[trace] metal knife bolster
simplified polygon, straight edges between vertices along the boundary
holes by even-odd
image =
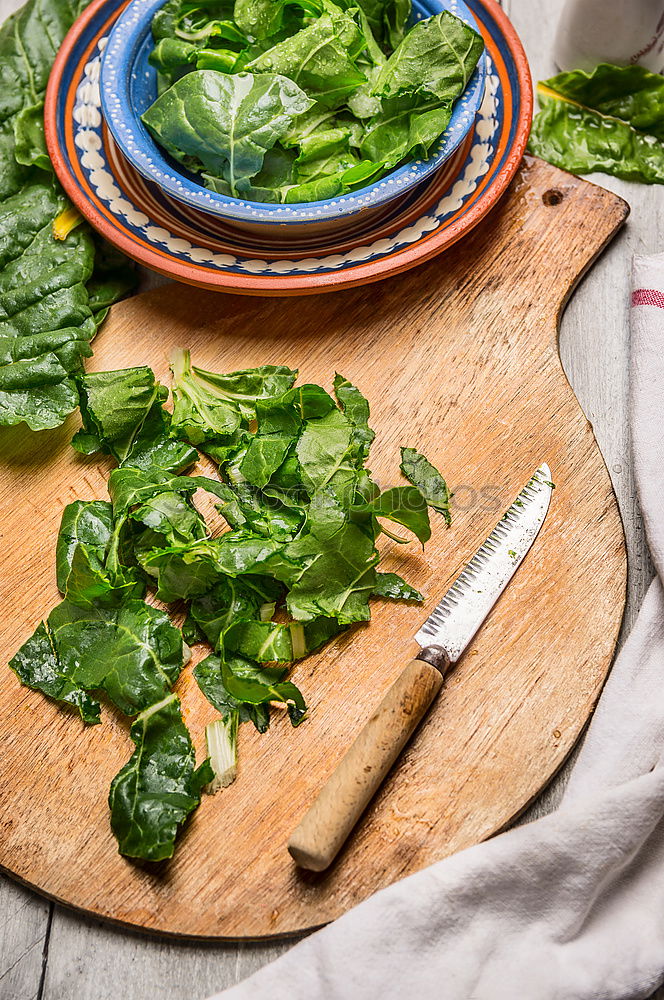
[[[439,670],[444,678],[452,664],[452,662],[444,647],[433,643],[432,645],[424,646],[417,655],[416,659],[426,662]]]
[[[432,664],[444,674],[451,664],[458,660],[506,587],[533,543],[545,519],[553,487],[548,466],[544,463],[534,474],[487,538],[468,563],[415,636],[422,649],[417,658]]]

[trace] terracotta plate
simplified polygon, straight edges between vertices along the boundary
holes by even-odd
[[[94,0],[70,30],[54,64],[47,91],[45,117],[48,148],[57,174],[69,197],[89,222],[113,244],[139,262],[174,279],[207,288],[252,294],[277,295],[313,293],[371,282],[405,270],[443,251],[476,225],[500,198],[513,176],[525,148],[532,114],[532,92],[526,56],[513,29],[495,0],[473,0],[468,4],[484,34],[488,54],[486,91],[474,129],[463,148],[435,174],[384,213],[359,222],[357,228],[288,243],[235,228],[167,197],[157,186],[141,178],[114,146],[101,115],[99,85],[100,59],[111,28],[126,4],[115,0]]]

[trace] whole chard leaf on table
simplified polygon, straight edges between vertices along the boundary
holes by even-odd
[[[34,431],[56,426],[79,404],[74,374],[82,367],[82,359],[92,353],[90,346],[96,327],[85,287],[93,272],[93,244],[88,232],[75,230],[62,241],[55,241],[52,232],[53,220],[66,204],[52,184],[30,183],[0,203],[0,374],[0,424],[14,424],[25,421]]]
[[[63,37],[85,4],[61,0],[31,0],[0,27],[0,426],[25,422],[33,431],[57,426],[78,405],[78,395],[74,375],[82,369],[83,359],[91,354],[90,344],[106,306],[134,286],[133,272],[115,258],[110,266],[113,276],[113,294],[107,278],[109,262],[102,260],[100,270],[95,274],[95,244],[87,228],[70,229],[77,220],[52,173],[43,136],[43,99],[50,68]],[[88,287],[95,283],[98,300],[92,298]],[[61,240],[54,237],[53,226],[57,221]],[[101,285],[106,284],[106,295],[99,297]]]
[[[559,167],[581,174],[596,171],[608,173],[626,180],[648,183],[664,183],[664,77],[637,66],[620,67],[601,63],[590,73],[579,71],[566,72],[539,83],[537,93],[541,109],[534,119],[529,142],[529,150]]]
[[[565,72],[542,82],[541,86],[549,88],[560,95],[594,110],[603,115],[618,118],[629,123],[636,129],[664,140],[664,77],[638,65],[619,67],[602,62],[590,74],[580,70]]]

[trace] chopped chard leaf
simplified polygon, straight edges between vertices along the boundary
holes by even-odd
[[[103,693],[120,711],[135,718],[130,735],[137,749],[110,786],[111,824],[123,855],[153,861],[171,857],[179,827],[199,802],[203,785],[213,792],[236,778],[238,725],[250,721],[261,734],[269,728],[271,707],[285,709],[294,727],[308,714],[304,695],[289,676],[292,664],[322,647],[355,623],[369,621],[371,597],[421,602],[421,594],[395,573],[378,572],[380,538],[387,520],[403,526],[424,543],[430,536],[428,505],[449,515],[447,487],[437,470],[412,448],[402,451],[402,469],[414,485],[380,490],[364,467],[373,438],[368,402],[357,387],[339,374],[334,379],[334,397],[316,384],[294,385],[297,371],[274,365],[223,374],[197,368],[185,350],[174,358],[174,416],[163,409],[167,393],[147,367],[81,376],[84,427],[74,442],[80,450],[108,452],[118,462],[108,479],[109,500],[74,501],[64,509],[56,553],[57,584],[64,597],[9,663],[23,684],[76,709],[87,724],[99,723],[101,707],[95,696]],[[191,653],[188,644],[205,642],[214,650],[193,669],[199,689],[221,717],[207,723],[208,760],[196,770],[194,748],[172,688]],[[192,440],[216,456],[220,478],[180,474],[198,459]],[[229,527],[215,535],[193,501],[198,490],[205,490]],[[165,603],[188,602],[183,630],[176,628],[167,613],[142,600],[147,586]]]

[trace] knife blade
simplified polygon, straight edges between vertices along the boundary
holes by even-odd
[[[443,649],[451,663],[455,663],[469,644],[520,565],[535,539],[546,517],[553,488],[549,466],[543,463],[529,480],[487,538],[470,560],[416,634],[415,639],[422,648],[437,646]]]
[[[491,533],[470,560],[416,634],[415,639],[421,647],[420,653],[404,669],[326,782],[288,842],[288,850],[299,867],[321,872],[331,864],[392,765],[430,706],[441,687],[447,670],[459,659],[508,584],[535,540],[546,517],[553,488],[549,466],[543,463],[528,481]]]

